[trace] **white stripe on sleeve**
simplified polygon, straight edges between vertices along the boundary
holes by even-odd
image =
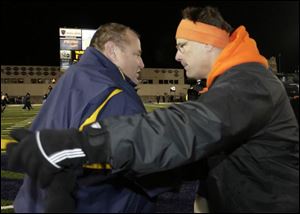
[[[50,162],[56,163],[60,162],[66,159],[68,159],[84,157],[86,156],[83,151],[79,148],[74,149],[64,150],[56,153],[50,156],[49,159],[52,161]]]
[[[53,165],[55,167],[59,169],[61,168],[60,166],[50,160],[46,154],[42,146],[40,139],[40,133],[38,130],[36,133],[36,139],[38,147],[40,151],[47,161]]]

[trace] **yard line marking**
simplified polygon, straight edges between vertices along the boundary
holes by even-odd
[[[12,209],[13,209],[13,205],[10,205],[6,206],[1,206],[1,210]]]

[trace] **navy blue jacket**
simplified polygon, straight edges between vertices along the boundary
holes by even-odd
[[[95,111],[114,90],[119,89],[122,91],[110,99],[98,115],[97,120],[103,119],[111,116],[122,115],[130,115],[145,112],[145,109],[133,86],[133,83],[121,74],[117,67],[102,54],[94,48],[89,47],[82,56],[80,60],[77,64],[71,66],[61,78],[51,93],[31,126],[31,130],[38,130],[48,128],[79,128],[89,116],[95,112]],[[79,181],[78,188],[76,192],[77,207],[76,212],[149,212],[153,211],[154,205],[149,197],[134,187],[135,185],[124,177],[114,176],[118,178],[106,179],[110,176],[105,176],[95,173],[98,175],[84,176]],[[43,212],[44,208],[44,200],[46,195],[46,191],[41,189],[26,175],[24,181],[14,202],[15,212]],[[86,177],[91,177],[91,179],[86,179]]]

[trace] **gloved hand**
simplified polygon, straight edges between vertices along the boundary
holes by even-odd
[[[54,176],[54,178],[51,183],[48,187],[47,189],[47,193],[45,203],[45,213],[75,213],[76,203],[74,189],[75,189],[76,179],[77,176],[71,171],[61,171]]]
[[[64,169],[69,170],[73,170],[87,163],[86,155],[82,149],[81,143],[88,141],[82,133],[75,129],[61,130],[45,130],[34,132],[24,129],[12,130],[11,136],[16,140],[20,142],[16,143],[12,143],[7,145],[8,163],[8,168],[14,169],[23,168],[28,175],[39,183],[42,188],[48,186],[56,174]]]

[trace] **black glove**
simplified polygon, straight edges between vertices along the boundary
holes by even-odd
[[[82,166],[82,164],[87,163],[86,155],[82,149],[81,143],[87,141],[84,134],[75,129],[61,130],[45,130],[34,132],[29,131],[25,129],[12,130],[11,136],[16,140],[20,142],[17,143],[8,144],[7,148],[8,160],[8,168],[15,169],[22,168],[32,179],[37,180],[41,187],[45,187],[49,185],[51,181],[58,172],[62,171],[62,169],[73,170]]]
[[[48,185],[46,199],[45,213],[71,213],[75,212],[76,205],[74,193],[75,186],[76,182],[76,178],[77,176],[71,171],[61,171],[54,176],[54,178],[49,186]]]

